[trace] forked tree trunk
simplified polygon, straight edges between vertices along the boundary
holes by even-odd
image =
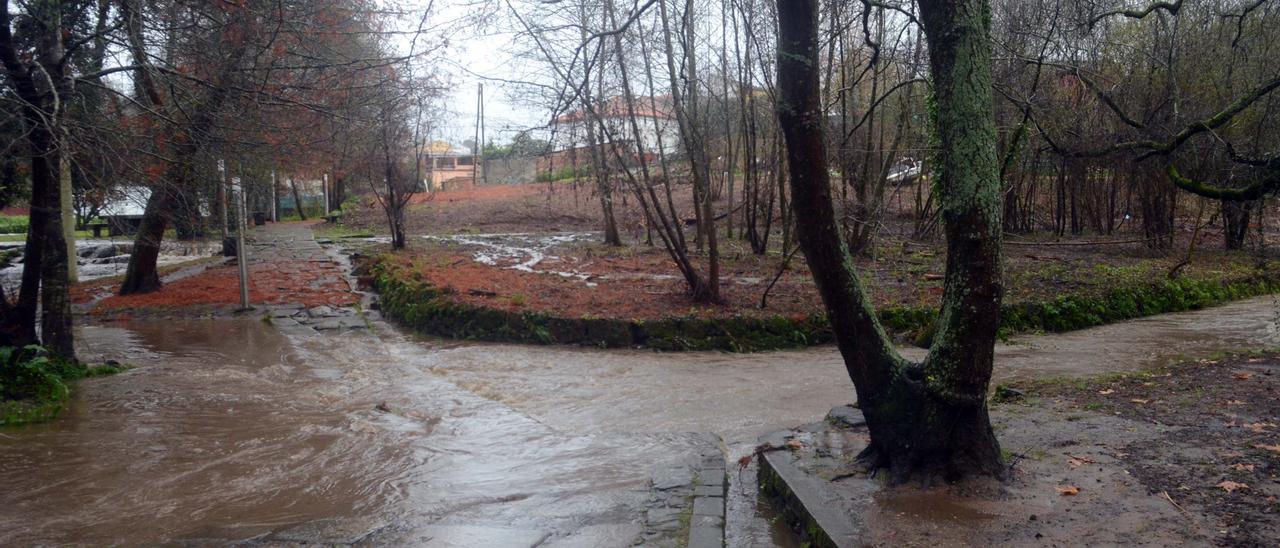
[[[797,232],[824,303],[872,438],[862,459],[874,469],[889,469],[892,481],[952,479],[973,475],[1002,476],[1005,468],[987,413],[986,401],[1002,292],[1000,246],[1000,200],[990,60],[990,14],[986,0],[920,0],[921,18],[928,37],[938,114],[935,126],[940,140],[939,191],[948,244],[947,272],[939,328],[934,345],[922,364],[910,363],[899,356],[883,329],[854,269],[834,212],[824,142],[818,49],[818,0],[797,0],[780,3],[778,56],[779,116],[787,146]]]

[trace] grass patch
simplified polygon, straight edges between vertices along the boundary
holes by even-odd
[[[89,367],[79,362],[64,360],[51,355],[39,346],[28,346],[23,348],[0,347],[0,426],[11,426],[45,421],[54,418],[64,407],[70,395],[72,383],[78,379],[114,374],[127,369],[122,365],[113,363],[93,367]]]

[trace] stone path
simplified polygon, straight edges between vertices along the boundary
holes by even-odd
[[[264,303],[271,323],[284,327],[299,325],[319,330],[360,329],[368,327],[367,313],[358,308],[361,296],[355,292],[344,267],[317,242],[311,229],[312,223],[272,223],[252,230],[246,237],[251,275],[255,289],[267,296]]]

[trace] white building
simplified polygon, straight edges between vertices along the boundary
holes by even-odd
[[[634,109],[641,142],[635,147],[635,134],[630,123],[630,112],[625,97],[614,96],[595,107],[607,129],[607,137],[603,135],[596,120],[590,118],[584,110],[579,109],[556,118],[554,145],[557,151],[572,150],[590,145],[587,123],[595,124],[592,128],[601,143],[626,144],[626,150],[643,155],[647,158],[656,158],[660,151],[669,155],[679,152],[679,130],[670,95],[653,97],[634,97]]]

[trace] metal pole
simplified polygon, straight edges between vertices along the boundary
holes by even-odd
[[[278,183],[275,170],[272,170],[271,175],[271,198],[272,202],[271,213],[271,222],[278,222],[279,210]]]
[[[239,176],[232,179],[233,191],[236,195],[239,213],[237,221],[237,257],[239,269],[241,309],[250,309],[249,299],[247,253],[245,242],[245,222],[247,210],[243,188]]]
[[[322,176],[322,190],[324,205],[324,214],[326,218],[330,215],[330,211],[329,188],[328,175],[329,174],[325,173]]]
[[[219,209],[221,218],[221,235],[225,243],[229,236],[228,225],[230,221],[228,217],[228,205],[226,193],[226,188],[227,182],[225,161],[220,158],[217,162],[219,174],[219,180],[220,192],[218,192]]]

